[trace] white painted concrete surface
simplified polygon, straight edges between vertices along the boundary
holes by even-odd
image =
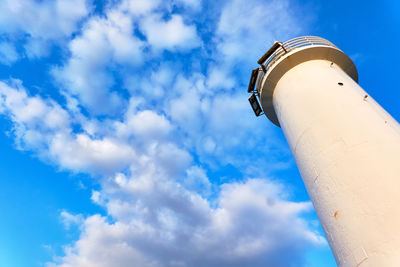
[[[337,262],[340,267],[400,267],[400,125],[355,82],[357,75],[353,64],[342,58],[335,62],[335,57],[303,57],[294,64],[290,64],[290,56],[281,59],[276,65],[289,63],[279,74],[271,84],[267,73],[261,93],[261,100],[264,110],[272,107],[276,117],[287,139],[306,187],[317,213]],[[313,49],[302,53],[313,53]],[[343,64],[340,60],[348,62]]]

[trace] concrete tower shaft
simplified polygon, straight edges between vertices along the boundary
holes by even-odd
[[[327,41],[318,37],[300,37],[285,43],[280,43],[260,62],[262,66],[257,72],[256,88],[254,92],[260,99],[265,114],[274,123],[281,127],[288,142],[338,265],[343,267],[370,266],[391,267],[400,266],[400,125],[357,84],[357,72],[353,63],[343,52]]]

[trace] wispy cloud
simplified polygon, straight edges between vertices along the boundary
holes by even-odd
[[[0,1],[0,8],[2,11],[0,15],[0,32],[13,37],[23,38],[27,38],[26,50],[28,57],[39,57],[47,54],[45,47],[51,42],[56,42],[65,41],[73,33],[79,29],[79,23],[89,14],[91,7],[91,1],[81,0],[67,0],[45,1],[23,0],[16,1],[10,0]]]
[[[75,214],[77,215],[72,214],[67,211],[63,210],[60,214],[61,221],[66,229],[68,230],[73,226],[79,226],[83,223],[84,219],[82,215],[80,214]]]
[[[19,58],[19,56],[13,44],[9,42],[1,42],[0,45],[0,63],[7,65],[10,65],[17,61]]]

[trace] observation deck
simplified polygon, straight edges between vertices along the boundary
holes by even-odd
[[[276,116],[273,105],[273,93],[276,85],[284,74],[292,68],[304,62],[312,60],[326,60],[330,62],[332,67],[339,67],[346,73],[356,82],[358,82],[358,75],[357,70],[353,62],[347,55],[331,42],[323,38],[314,36],[302,36],[283,42],[275,42],[271,48],[256,62],[261,66],[253,70],[248,88],[248,92],[252,94],[249,100],[254,111],[257,117],[264,114],[275,124],[279,127],[279,122]]]

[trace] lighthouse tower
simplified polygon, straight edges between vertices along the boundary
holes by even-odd
[[[293,154],[306,188],[314,206],[338,265],[344,267],[400,267],[400,125],[366,92],[358,84],[358,77],[356,67],[349,57],[333,44],[319,37],[306,36],[293,39],[283,43],[277,41],[259,61],[260,67],[253,70],[248,91],[252,94],[249,100],[257,116],[264,113],[274,124],[281,127]]]

